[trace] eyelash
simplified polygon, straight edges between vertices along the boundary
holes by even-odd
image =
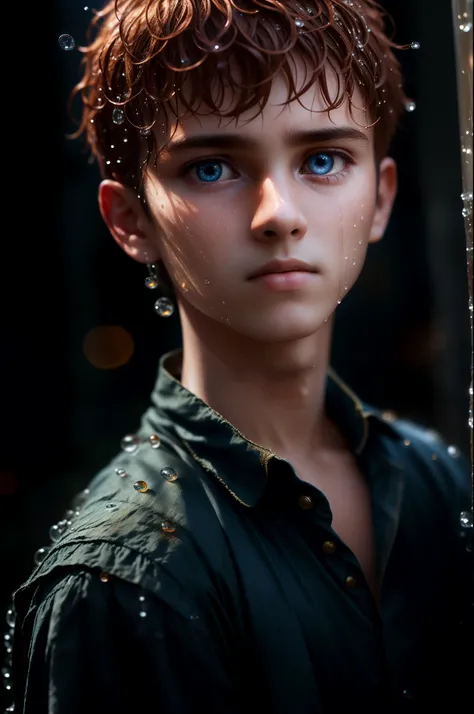
[[[303,174],[307,175],[319,182],[329,183],[338,182],[347,176],[351,167],[355,164],[355,160],[348,154],[344,152],[335,150],[319,150],[321,151],[312,152],[306,156],[305,163],[313,156],[320,154],[325,154],[336,157],[342,158],[345,162],[344,168],[336,174],[331,174],[326,176],[322,175],[313,174],[308,171]],[[209,157],[204,157],[194,161],[184,166],[180,172],[182,176],[188,176],[195,167],[201,164],[214,161],[224,164],[231,168],[229,161],[225,158],[214,156]],[[199,186],[214,186],[224,182],[218,180],[213,182],[196,181]]]

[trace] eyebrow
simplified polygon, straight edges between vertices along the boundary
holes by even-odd
[[[166,148],[168,153],[172,153],[201,148],[227,149],[256,150],[260,144],[259,139],[237,134],[210,134],[185,137],[171,141]],[[361,141],[368,142],[369,138],[365,133],[351,127],[330,127],[316,130],[296,131],[287,132],[284,137],[285,142],[289,147],[293,148],[309,144],[315,144],[338,140]]]

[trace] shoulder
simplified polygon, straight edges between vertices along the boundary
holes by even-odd
[[[377,412],[377,418],[385,423],[392,437],[388,439],[391,459],[398,464],[405,474],[405,492],[416,492],[436,497],[436,500],[454,511],[466,511],[470,509],[472,484],[471,479],[471,470],[467,460],[457,445],[447,443],[441,434],[435,430],[423,426],[411,420],[397,417],[391,413]]]
[[[204,473],[193,459],[163,444],[157,449],[144,442],[134,453],[122,452],[95,476],[86,489],[75,498],[67,518],[50,527],[51,541],[36,553],[36,567],[21,589],[32,592],[39,583],[54,580],[61,571],[88,571],[98,579],[102,575],[145,588],[172,606],[179,602],[185,616],[192,614],[196,598],[211,588],[211,574],[225,557],[224,538],[212,502],[208,497]]]

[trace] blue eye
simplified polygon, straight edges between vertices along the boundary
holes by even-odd
[[[205,160],[207,161],[196,162],[193,167],[196,169],[196,174],[199,180],[206,182],[213,182],[217,180],[221,177],[222,173],[222,165],[220,161]]]
[[[327,153],[320,152],[316,154],[311,155],[308,159],[308,164],[313,171],[318,175],[325,175],[332,171],[334,167],[335,161],[335,156]]]

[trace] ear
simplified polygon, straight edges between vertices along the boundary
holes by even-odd
[[[373,243],[377,242],[382,238],[387,226],[390,217],[397,191],[398,182],[397,177],[397,167],[395,161],[389,157],[385,157],[380,164],[379,171],[379,177],[377,193],[377,202],[376,206],[370,234],[369,243]]]
[[[116,181],[110,180],[105,180],[100,183],[98,198],[101,215],[115,241],[124,251],[128,256],[141,263],[149,263],[157,261],[159,257],[155,240],[154,245],[151,240],[152,232],[152,226],[144,211],[140,201],[131,189]]]

